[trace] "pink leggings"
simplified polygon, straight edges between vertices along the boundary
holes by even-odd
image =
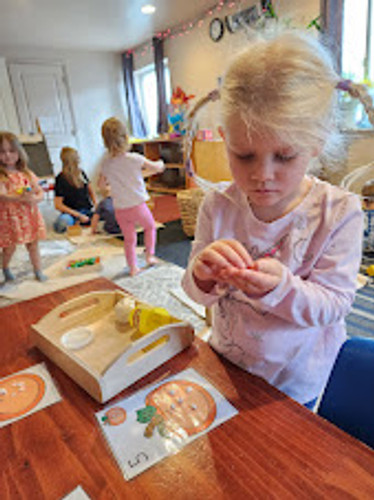
[[[124,248],[128,266],[132,269],[137,266],[136,251],[137,236],[136,233],[136,223],[144,228],[145,238],[144,238],[147,257],[154,255],[156,239],[156,231],[155,222],[152,214],[145,202],[142,204],[128,208],[115,210],[115,217],[120,227],[124,237]]]

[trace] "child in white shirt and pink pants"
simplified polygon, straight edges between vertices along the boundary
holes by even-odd
[[[144,228],[146,257],[147,264],[152,266],[156,261],[155,256],[156,230],[154,218],[146,203],[149,198],[143,176],[145,170],[149,173],[161,173],[164,169],[163,161],[152,161],[139,154],[128,152],[128,138],[125,126],[121,121],[113,117],[105,121],[102,126],[102,135],[105,145],[108,150],[101,164],[101,182],[109,183],[115,211],[115,216],[124,237],[124,249],[131,276],[136,275],[140,270],[137,264],[136,251],[137,236],[136,231],[136,224]]]

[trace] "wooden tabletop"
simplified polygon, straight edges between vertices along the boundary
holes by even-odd
[[[125,480],[107,446],[93,414],[104,407],[96,402],[30,343],[30,326],[61,302],[92,290],[116,289],[116,285],[102,277],[73,287],[0,309],[1,340],[0,361],[0,378],[41,362],[45,362],[62,396],[62,401],[0,429],[0,499],[5,500],[23,499],[27,500],[60,499],[80,485],[91,499],[215,499],[272,498],[276,499],[303,498],[311,499],[374,498],[374,452],[367,447],[307,410],[260,379],[250,375],[216,355],[207,344],[197,339],[191,347],[116,397],[113,401],[123,398],[166,375],[173,375],[188,367],[192,367],[205,377],[239,410],[239,414],[130,481]]]

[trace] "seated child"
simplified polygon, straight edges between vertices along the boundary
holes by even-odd
[[[107,183],[103,186],[101,186],[101,192],[103,199],[99,202],[97,206],[94,214],[91,220],[91,230],[92,234],[98,233],[98,225],[99,221],[104,221],[104,229],[107,233],[112,234],[121,234],[121,230],[115,218],[113,203],[110,187]]]
[[[364,226],[363,249],[364,253],[370,252],[374,252],[374,179],[366,182],[362,188],[361,192],[362,198],[362,207],[365,215],[364,220]]]

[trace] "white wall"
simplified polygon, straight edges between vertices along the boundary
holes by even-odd
[[[236,13],[238,8],[231,9],[227,7],[219,12],[214,12],[213,16],[205,18],[202,27],[195,26],[188,35],[164,40],[164,52],[169,61],[172,83],[172,87],[180,86],[188,94],[195,94],[197,99],[217,87],[217,78],[222,75],[232,54],[241,49],[247,42],[249,35],[243,30],[231,34],[226,28],[223,38],[217,42],[213,42],[209,36],[209,23],[213,17],[218,17],[223,20],[226,15]],[[276,11],[283,23],[289,21],[293,26],[306,28],[310,21],[319,15],[320,0],[275,0],[274,3]],[[199,123],[202,128],[212,128],[216,133],[217,123],[217,112],[215,104],[210,104],[199,114]],[[137,55],[135,61],[136,68],[140,68],[151,62],[149,52],[144,56]],[[255,5],[253,0],[242,1],[239,10]]]
[[[57,61],[65,65],[77,132],[78,145],[83,167],[92,179],[96,177],[96,166],[103,152],[100,130],[102,122],[107,118],[114,115],[125,120],[125,96],[123,80],[121,69],[121,58],[119,54],[102,52],[68,51],[56,51],[29,49],[1,49],[1,56],[5,58],[6,63],[27,61],[32,62],[40,62]]]

